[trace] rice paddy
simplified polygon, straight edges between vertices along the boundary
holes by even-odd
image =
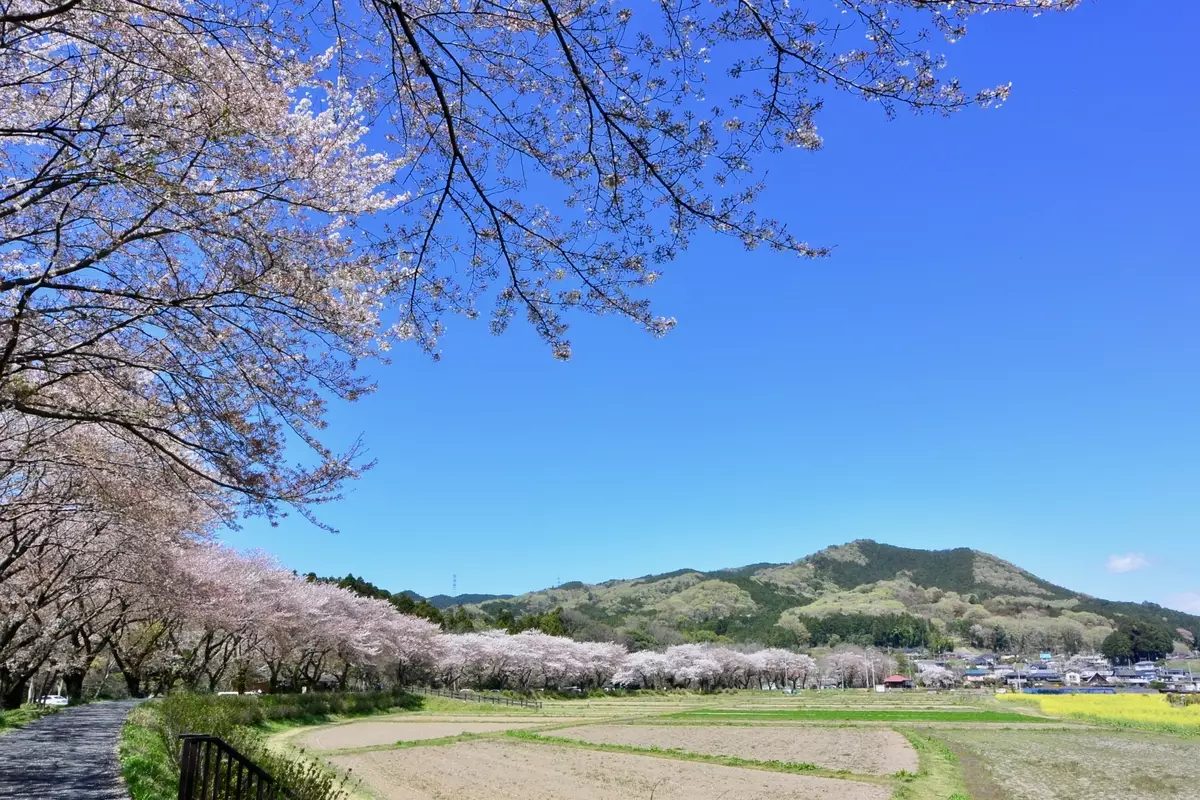
[[[712,695],[687,694],[547,702],[543,708],[518,715],[475,716],[472,705],[448,701],[430,709],[283,734],[338,770],[351,770],[362,782],[362,795],[389,800],[525,800],[716,800],[736,797],[751,800],[1029,800],[1200,800],[1200,739],[1195,737],[1200,707],[1174,708],[1156,696],[1105,695],[996,697],[992,695],[821,691],[798,695],[745,691]]]

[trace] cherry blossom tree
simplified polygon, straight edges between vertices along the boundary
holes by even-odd
[[[623,645],[606,642],[586,642],[577,644],[582,668],[579,678],[580,682],[596,687],[602,687],[611,682],[615,682],[615,676],[622,667],[626,659],[632,657]]]
[[[821,660],[822,674],[841,688],[867,688],[880,682],[882,678],[892,673],[896,667],[895,660],[871,648],[863,649],[846,645],[837,648]]]
[[[435,353],[446,313],[488,317],[497,333],[522,314],[559,357],[569,356],[568,317],[575,312],[619,315],[660,336],[675,323],[651,311],[647,290],[702,229],[808,258],[827,253],[757,212],[766,153],[820,148],[817,119],[825,94],[848,94],[895,109],[945,113],[1004,100],[1008,86],[967,90],[945,72],[933,39],[961,40],[969,19],[984,12],[1067,10],[1079,0],[997,0],[939,3],[928,0],[841,0],[836,13],[810,0],[771,4],[734,0],[644,6],[517,0],[456,5],[369,0],[291,6],[199,0],[10,0],[0,16],[0,416],[94,426],[143,458],[230,491],[244,512],[271,515],[330,499],[362,466],[357,445],[336,453],[320,441],[327,399],[353,400],[371,388],[356,367],[405,339]],[[283,457],[289,436],[308,444],[313,457],[302,467]]]
[[[934,689],[947,689],[954,688],[958,683],[958,678],[953,672],[945,668],[934,665],[930,665],[921,670],[916,677],[917,683],[922,686]]]
[[[769,648],[755,652],[750,655],[753,666],[753,673],[758,679],[760,688],[777,688],[788,687],[794,690],[805,688],[814,685],[819,675],[816,661],[809,656],[777,648]]]
[[[372,621],[369,625],[382,648],[375,658],[375,663],[385,668],[395,679],[397,685],[404,686],[432,673],[442,656],[441,647],[445,640],[437,625],[419,617],[397,613],[395,608],[384,602],[376,601],[370,608]]]
[[[68,690],[75,695],[90,664],[121,629],[147,587],[165,583],[170,550],[176,542],[204,535],[211,517],[207,496],[155,461],[146,461],[98,428],[5,415],[0,422],[0,497],[0,689],[6,707],[20,702],[27,679],[48,663],[67,679]]]
[[[353,399],[367,387],[353,372],[354,362],[377,352],[380,300],[398,273],[355,234],[353,220],[397,203],[398,196],[377,190],[401,163],[362,148],[364,101],[318,75],[329,59],[291,54],[308,48],[256,5],[88,0],[55,7],[35,0],[16,0],[0,16],[0,300],[6,325],[0,349],[0,413],[92,424],[177,471],[241,493],[248,509],[273,513],[280,503],[302,504],[327,498],[353,470],[350,454],[334,455],[315,440],[327,395]],[[290,467],[283,460],[285,432],[310,443],[319,460],[313,469]]]
[[[617,686],[639,688],[662,688],[667,680],[669,673],[665,654],[652,651],[638,651],[625,658],[612,677],[613,684]]]

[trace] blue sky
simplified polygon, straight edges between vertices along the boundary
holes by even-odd
[[[951,70],[972,87],[1012,80],[1014,97],[1000,110],[965,112],[949,120],[903,114],[890,123],[875,106],[837,101],[817,120],[827,146],[819,153],[790,152],[772,161],[764,211],[787,219],[811,243],[836,245],[834,258],[806,263],[706,236],[667,270],[654,292],[658,312],[679,318],[677,330],[659,341],[616,319],[575,320],[573,361],[560,364],[524,329],[494,339],[483,324],[450,318],[440,364],[402,350],[388,367],[371,366],[380,390],[352,406],[334,406],[329,434],[335,444],[363,435],[379,465],[318,515],[342,531],[332,536],[295,517],[274,529],[255,522],[224,537],[236,546],[265,548],[299,571],[360,574],[387,588],[449,593],[453,574],[460,592],[521,592],[568,580],[596,581],[671,570],[793,560],[828,545],[862,537],[912,547],[970,546],[995,553],[1060,584],[1104,597],[1199,606],[1200,517],[1200,258],[1195,251],[1200,121],[1192,58],[1200,7],[1186,0],[1159,2],[1152,25],[1133,3],[1110,0],[1064,16],[991,15],[974,20],[970,36],[950,49]]]

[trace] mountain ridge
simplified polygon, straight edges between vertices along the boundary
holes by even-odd
[[[562,609],[568,627],[584,638],[626,640],[635,646],[670,643],[675,640],[701,641],[724,640],[789,645],[847,640],[900,647],[934,640],[990,649],[1054,647],[1072,649],[1097,648],[1106,635],[1121,625],[1139,623],[1167,627],[1175,641],[1192,646],[1200,632],[1200,617],[1153,604],[1105,600],[1059,586],[992,554],[966,547],[938,550],[907,548],[862,539],[828,547],[792,562],[754,564],[708,571],[687,569],[591,584],[578,581],[510,597],[488,597],[463,605],[470,613],[491,618],[543,614]]]

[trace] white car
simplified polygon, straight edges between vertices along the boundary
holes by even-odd
[[[37,703],[40,705],[58,707],[64,707],[69,705],[69,701],[67,697],[59,695],[48,695],[38,698]]]

